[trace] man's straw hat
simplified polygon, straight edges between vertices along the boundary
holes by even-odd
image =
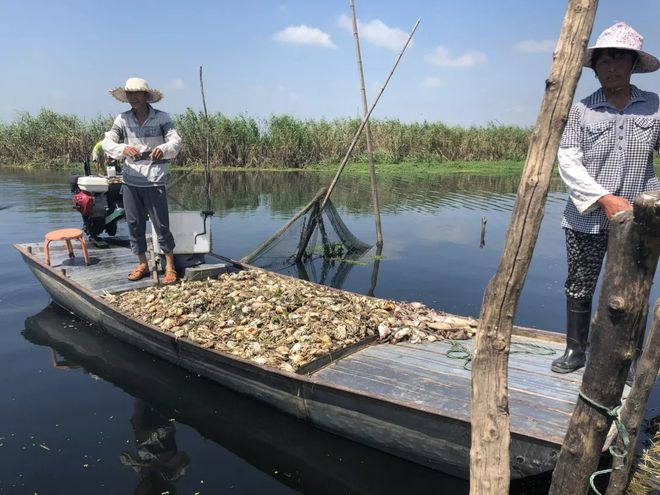
[[[162,92],[156,89],[149,88],[148,84],[145,79],[133,77],[128,79],[127,80],[124,87],[118,87],[108,91],[111,95],[121,102],[128,103],[126,92],[138,92],[143,91],[149,94],[147,101],[150,103],[159,102],[164,96]]]
[[[644,73],[656,71],[660,66],[660,62],[657,58],[642,50],[643,42],[643,37],[631,27],[623,22],[619,22],[603,31],[598,38],[595,45],[586,49],[583,66],[593,68],[591,62],[593,53],[595,49],[599,49],[614,48],[635,51],[638,56],[638,60],[633,70],[634,73]]]

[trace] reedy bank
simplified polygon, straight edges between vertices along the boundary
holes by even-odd
[[[189,109],[181,115],[173,115],[177,128],[183,139],[184,146],[176,161],[177,165],[188,169],[205,162],[207,132],[211,138],[211,163],[216,167],[301,169],[311,165],[340,162],[361,122],[356,118],[303,120],[287,115],[275,115],[263,120],[245,115],[227,116],[218,113],[209,115],[208,125],[202,114]],[[371,124],[377,162],[384,163],[511,160],[522,161],[527,151],[530,129],[513,126],[494,125],[466,127],[450,126],[440,122],[403,123],[395,119],[374,119]],[[36,116],[23,111],[10,123],[0,123],[0,165],[29,166],[40,168],[54,168],[82,162],[90,153],[92,147],[112,124],[113,116],[101,116],[88,120],[43,109]],[[357,161],[366,161],[366,144],[363,139],[356,148],[353,158]]]

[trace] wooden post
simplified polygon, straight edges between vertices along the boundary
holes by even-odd
[[[421,20],[418,19],[408,37],[380,91],[377,96],[368,112],[364,117],[359,127],[355,133],[352,141],[345,155],[344,156],[334,177],[327,189],[325,196],[321,203],[318,211],[320,216],[323,211],[334,189],[343,170],[355,147],[364,128],[367,124],[371,114],[375,108],[395,71],[405,51],[409,45],[416,30]],[[314,230],[309,228],[303,232],[304,236],[299,244],[298,251],[295,260],[299,262]],[[316,218],[310,217],[310,222],[317,222]]]
[[[416,30],[421,20],[418,19],[412,29],[390,72],[371,107],[363,119],[355,134],[353,139],[345,155],[340,164],[339,168],[329,186],[325,197],[321,204],[320,212],[323,210],[332,193],[341,174],[359,138],[362,131],[366,125],[372,113],[379,101],[383,93],[395,71],[405,51],[409,45]]]
[[[377,189],[375,165],[373,150],[372,137],[368,120],[365,125],[365,132],[369,165],[372,199],[372,203],[376,227],[377,247],[382,247],[383,243],[382,230]],[[356,14],[354,0],[349,0],[352,16],[354,40],[360,85],[363,113],[363,117],[366,117],[368,109],[361,54],[358,31],[358,27]]]
[[[151,236],[151,241],[149,244],[149,252],[151,260],[151,273],[153,285],[156,286],[160,285],[157,265],[155,245],[156,241],[156,237],[153,232]]]
[[[374,257],[374,263],[370,283],[370,287],[367,293],[368,296],[374,297],[375,289],[377,285],[379,268],[380,262],[382,258],[382,245],[380,246],[376,245],[376,253]]]
[[[607,258],[601,291],[591,333],[591,352],[583,378],[580,398],[576,404],[554,473],[550,494],[557,495],[587,494],[589,488],[589,477],[596,471],[601,451],[613,418],[584,398],[611,410],[619,405],[625,382],[640,334],[645,328],[640,321],[646,321],[648,300],[660,253],[660,192],[640,194],[634,203],[634,211],[617,213],[610,222],[610,229]]]
[[[504,494],[509,492],[510,478],[510,423],[508,399],[508,361],[512,326],[517,304],[529,267],[544,211],[554,161],[581,70],[584,51],[592,30],[598,0],[569,0],[544,97],[531,139],[526,162],[498,270],[485,289],[473,360],[472,383],[472,419],[470,481],[470,494]]]
[[[624,493],[630,481],[630,471],[640,426],[643,419],[648,399],[655,383],[660,369],[660,298],[655,303],[653,322],[641,357],[637,367],[637,372],[629,395],[624,404],[621,414],[622,421],[630,435],[630,442],[627,450],[618,436],[616,445],[620,452],[626,452],[625,462],[616,456],[613,460],[613,466],[614,470],[611,474],[606,495],[619,495]]]
[[[205,97],[203,78],[203,69],[200,65],[199,72],[200,88],[202,99],[206,129],[206,149],[205,172],[205,190],[207,203],[205,213],[213,214],[211,211],[212,204],[211,197],[211,186],[210,163],[210,134],[211,132]]]

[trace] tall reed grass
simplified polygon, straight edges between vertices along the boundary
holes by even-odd
[[[190,168],[206,162],[206,137],[210,136],[210,160],[213,166],[244,168],[287,168],[302,169],[309,165],[340,162],[347,150],[360,123],[359,119],[303,120],[287,115],[276,115],[264,120],[244,115],[231,117],[220,114],[209,115],[208,121],[201,113],[188,109],[184,114],[172,116],[185,145],[176,160],[178,165]],[[527,128],[496,125],[477,126],[466,128],[446,125],[440,122],[403,123],[395,118],[371,121],[376,160],[381,163],[510,160],[523,161],[526,154],[531,130]],[[7,165],[43,167],[56,167],[81,162],[88,156],[93,146],[112,125],[113,116],[100,116],[92,120],[84,120],[73,115],[61,114],[45,109],[35,115],[22,113],[12,122],[0,124],[0,164]],[[363,137],[354,151],[353,160],[366,161],[366,144]]]

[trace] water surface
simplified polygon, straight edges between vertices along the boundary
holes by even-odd
[[[12,207],[0,210],[0,319],[0,356],[5,366],[0,381],[0,493],[79,494],[153,493],[192,494],[241,493],[245,494],[326,493],[376,494],[425,493],[468,493],[467,483],[325,433],[104,335],[49,302],[48,296],[10,245],[38,240],[49,230],[80,225],[80,216],[71,206],[67,172],[2,172],[0,184],[0,205]],[[376,278],[373,251],[362,262],[342,269],[341,277],[326,276],[326,283],[341,282],[342,288],[387,298],[417,301],[453,313],[478,316],[484,288],[497,267],[517,185],[516,177],[402,177],[381,178],[380,194],[384,247]],[[249,252],[289,220],[332,176],[303,173],[224,173],[213,177],[213,250],[236,259]],[[515,318],[518,324],[562,332],[564,317],[563,281],[566,273],[563,234],[559,226],[565,195],[562,186],[554,182],[535,253]],[[342,178],[332,198],[347,226],[362,241],[374,243],[375,231],[367,176]],[[201,176],[187,176],[170,189],[170,209],[200,210],[209,208]],[[141,462],[146,438],[159,438],[157,463]],[[515,493],[543,493],[548,478],[513,485]],[[656,388],[646,417],[658,416],[660,404]],[[480,247],[482,219],[486,220],[485,246]],[[307,275],[314,279],[324,275],[314,268]],[[656,284],[651,297],[653,302],[660,294]]]

